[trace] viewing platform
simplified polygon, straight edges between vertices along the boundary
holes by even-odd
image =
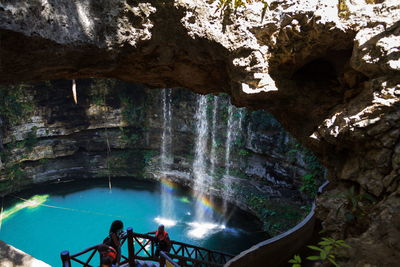
[[[121,239],[122,248],[126,243],[127,245],[128,256],[122,253],[119,266],[135,266],[139,267],[143,266],[152,267],[158,267],[161,260],[165,260],[167,267],[173,266],[175,267],[182,266],[210,266],[221,267],[225,265],[234,255],[222,252],[220,252],[184,243],[171,240],[171,248],[169,252],[161,252],[160,258],[155,255],[156,247],[156,238],[153,236],[145,234],[135,233],[131,227],[127,229],[127,235]],[[76,254],[70,255],[69,251],[65,251],[61,252],[62,267],[71,267],[73,261],[83,266],[91,267],[90,263],[98,251],[99,246],[103,244],[98,244]],[[86,256],[88,256],[85,260],[81,259]]]

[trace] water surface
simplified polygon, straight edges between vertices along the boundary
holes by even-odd
[[[34,208],[26,208],[14,214],[2,222],[0,233],[0,239],[53,266],[61,266],[59,254],[62,250],[69,250],[72,254],[99,243],[107,236],[110,224],[114,220],[119,219],[124,222],[124,227],[132,226],[135,232],[144,233],[156,230],[158,224],[155,218],[162,216],[160,187],[157,183],[141,182],[130,179],[113,179],[113,187],[110,193],[107,181],[99,180],[81,181],[61,184],[45,185],[15,194],[4,198],[5,209],[9,208],[20,202],[16,197],[28,198],[36,194],[50,194],[49,198],[44,204],[54,207],[41,206]],[[231,206],[229,219],[220,214],[217,207],[206,209],[209,222],[220,226],[201,237],[193,235],[193,224],[196,220],[195,215],[196,202],[189,191],[182,189],[176,188],[172,193],[173,218],[168,218],[176,221],[176,226],[166,227],[171,239],[216,250],[235,254],[267,238],[261,230],[261,225],[253,216]]]

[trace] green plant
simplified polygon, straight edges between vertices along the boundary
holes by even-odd
[[[319,255],[312,256],[308,256],[307,259],[309,260],[316,261],[329,262],[333,264],[335,266],[339,266],[339,265],[336,261],[336,255],[334,251],[335,248],[350,248],[350,246],[346,244],[343,240],[336,240],[332,238],[323,238],[321,239],[323,240],[318,243],[319,246],[313,246],[311,245],[306,247],[319,252]]]
[[[122,93],[119,96],[120,98],[122,110],[122,116],[124,121],[129,125],[135,125],[139,124],[143,122],[145,117],[145,110],[143,105],[141,104],[135,103],[132,97]]]
[[[287,262],[292,263],[292,267],[301,267],[301,263],[302,261],[300,256],[298,255],[294,255],[294,257]]]
[[[41,160],[40,158],[38,162],[41,164],[45,164],[49,162],[49,159],[47,158],[41,158]]]
[[[20,141],[16,141],[15,139],[10,143],[7,146],[8,149],[11,150],[14,148],[19,148],[21,149],[26,148],[28,152],[32,151],[33,147],[37,144],[38,140],[37,134],[37,127],[35,126],[36,127],[32,127],[30,131],[29,131],[24,139]]]
[[[152,159],[157,153],[155,150],[145,150],[143,153],[143,157],[144,163],[145,165],[149,165]]]
[[[359,217],[363,216],[367,213],[364,209],[361,204],[363,201],[376,202],[376,198],[371,195],[367,193],[361,194],[356,194],[354,186],[353,186],[343,193],[338,195],[337,197],[345,198],[345,202],[340,205],[336,212],[336,215],[338,215],[340,211],[345,207],[345,211],[344,215],[346,222],[351,222],[356,221]]]
[[[317,194],[319,184],[317,179],[314,174],[310,173],[305,175],[302,177],[302,184],[300,188],[301,191],[305,193],[311,198],[315,198]]]
[[[241,156],[244,156],[245,157],[250,155],[250,152],[248,150],[244,149],[240,149],[238,154]]]
[[[13,165],[6,167],[5,172],[6,176],[11,180],[17,181],[17,182],[21,180],[26,177],[26,175],[24,171],[22,169],[20,164],[13,164]]]
[[[29,114],[32,113],[34,107],[33,102],[26,98],[26,90],[32,87],[28,86],[30,85],[20,84],[21,85],[4,86],[0,87],[0,117],[4,120],[6,124],[10,125],[14,125],[19,123],[29,116]]]
[[[324,169],[318,160],[318,158],[311,152],[296,142],[295,140],[291,139],[288,145],[289,149],[286,154],[290,162],[296,162],[299,155],[304,160],[305,166],[308,173],[301,177],[301,183],[300,190],[304,193],[311,198],[315,198],[318,191],[318,187],[322,184],[324,175]]]
[[[242,136],[238,136],[234,141],[235,142],[233,142],[236,147],[239,148],[244,147],[245,145],[245,140]]]
[[[231,169],[230,171],[230,175],[244,179],[246,179],[248,177],[245,173],[238,169]]]
[[[94,79],[91,84],[90,87],[90,102],[96,105],[101,106],[105,106],[107,105],[106,100],[108,96],[110,89],[112,89],[116,86],[116,82],[115,80],[107,79]]]
[[[24,141],[24,146],[30,151],[32,150],[35,145],[36,145],[38,141],[37,132],[37,126],[33,127],[32,128],[28,133]]]
[[[141,138],[141,134],[136,132],[135,131],[131,129],[123,128],[121,127],[120,129],[122,133],[121,138],[122,136],[122,140],[124,140],[127,144],[128,145],[133,145],[137,143]]]
[[[317,246],[312,245],[306,246],[309,248],[319,253],[319,255],[308,256],[306,259],[313,261],[321,262],[325,264],[329,263],[333,265],[337,267],[341,266],[337,263],[337,252],[334,250],[341,248],[352,248],[347,244],[346,244],[344,240],[337,240],[330,238],[323,237]],[[301,267],[302,260],[299,255],[294,255],[294,257],[287,262],[292,263],[292,267]]]

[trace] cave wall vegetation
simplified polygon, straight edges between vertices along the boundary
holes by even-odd
[[[400,243],[398,222],[399,206],[399,122],[399,27],[400,7],[397,0],[317,0],[280,0],[268,2],[268,10],[259,0],[237,8],[232,13],[218,7],[220,1],[187,0],[165,1],[107,1],[24,1],[0,1],[0,47],[1,67],[0,83],[95,77],[115,78],[132,82],[140,82],[157,88],[182,87],[201,93],[225,92],[231,96],[234,105],[267,110],[275,116],[282,126],[304,146],[314,152],[328,170],[327,177],[332,184],[318,200],[318,215],[323,222],[323,227],[332,235],[345,238],[352,246],[343,266],[396,266]],[[341,227],[347,223],[344,213],[335,214],[341,205],[350,212],[349,198],[337,199],[328,196],[335,193],[344,194],[352,186],[356,195],[367,193],[376,198],[369,212],[364,212],[363,219],[350,221],[351,226]],[[352,231],[356,227],[363,231]]]
[[[130,84],[116,80],[102,79],[83,79],[76,82],[77,86],[78,104],[74,103],[71,91],[71,81],[61,80],[18,86],[3,86],[1,92],[8,97],[1,98],[1,105],[10,111],[2,112],[2,139],[0,185],[2,194],[15,192],[32,184],[47,182],[65,182],[78,179],[125,177],[129,179],[148,179],[157,180],[165,176],[179,184],[193,187],[193,166],[196,132],[195,108],[198,95],[184,89],[171,90],[171,125],[172,133],[168,172],[164,173],[161,166],[161,153],[164,113],[162,102],[163,90],[169,89],[152,90],[140,84]],[[227,175],[225,158],[230,99],[227,94],[207,96],[207,119],[211,124],[214,98],[218,98],[216,107],[217,121],[215,128],[215,158],[207,157],[207,162],[215,161],[214,183],[208,186],[207,194],[226,197],[240,207],[255,214],[260,218],[269,234],[275,235],[295,225],[306,213],[319,185],[322,181],[322,167],[311,153],[302,148],[280,125],[273,116],[264,111],[251,111],[235,108],[234,119],[243,118],[243,122],[235,132],[232,142],[229,178],[232,182],[232,191],[227,195],[224,190],[223,177]],[[213,144],[210,139],[207,150],[211,151]],[[238,199],[237,192],[247,192]]]

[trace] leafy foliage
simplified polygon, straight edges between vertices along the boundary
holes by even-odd
[[[301,267],[301,263],[302,261],[300,256],[298,255],[294,255],[294,257],[287,262],[292,263],[292,267]]]
[[[19,85],[5,86],[0,87],[0,116],[6,123],[10,125],[14,125],[20,123],[24,119],[32,112],[34,107],[33,102],[26,99],[25,95],[26,95],[25,91],[31,87],[24,84]]]
[[[367,213],[361,204],[363,201],[367,201],[371,203],[377,201],[376,198],[371,195],[367,193],[361,194],[357,194],[355,191],[354,185],[348,189],[348,190],[341,194],[336,197],[340,197],[345,198],[345,202],[341,205],[339,207],[336,213],[337,216],[342,208],[345,208],[345,212],[344,214],[346,222],[353,222]]]
[[[22,168],[20,164],[12,164],[14,165],[7,166],[4,170],[5,177],[8,178],[5,183],[2,183],[3,186],[4,184],[4,188],[0,188],[0,191],[11,188],[18,187],[18,186],[21,182],[23,180],[26,178],[26,174],[24,170]]]
[[[155,150],[145,150],[143,153],[143,157],[144,163],[145,165],[149,165],[152,159],[157,153],[157,151]]]
[[[316,197],[318,191],[318,187],[322,184],[323,180],[324,173],[324,169],[314,154],[293,140],[291,144],[289,144],[290,149],[288,150],[287,155],[290,161],[295,162],[297,159],[298,155],[301,155],[300,159],[301,158],[304,160],[306,169],[308,173],[304,175],[301,179],[301,183],[300,190],[305,193],[308,197],[312,199]]]
[[[301,191],[305,193],[312,198],[315,198],[317,194],[318,188],[319,183],[315,176],[315,174],[310,173],[305,175],[302,178],[302,184],[300,188]]]
[[[308,256],[306,259],[313,261],[316,261],[324,263],[329,263],[337,267],[340,265],[337,262],[337,254],[335,253],[335,249],[342,248],[349,248],[351,247],[342,240],[336,240],[332,238],[323,237],[317,246],[312,245],[306,246],[309,248],[319,253],[318,255]],[[294,255],[294,257],[287,262],[292,263],[292,267],[301,267],[302,260],[299,255]]]
[[[308,256],[307,259],[309,260],[316,261],[329,262],[335,266],[339,266],[339,265],[336,261],[336,256],[334,252],[335,247],[336,248],[350,248],[350,246],[346,244],[343,240],[336,240],[332,238],[322,238],[322,241],[317,244],[320,246],[313,246],[311,245],[307,247],[311,249],[319,252],[319,255],[313,256]]]
[[[30,132],[29,131],[26,137],[22,142],[24,143],[24,146],[29,150],[27,151],[31,151],[35,145],[36,145],[38,141],[37,134],[37,127],[35,126],[34,128],[33,126]]]
[[[115,80],[107,79],[93,79],[91,85],[90,84],[91,91],[90,89],[90,94],[91,100],[90,98],[91,103],[92,103],[99,106],[105,106],[107,105],[106,101],[110,90],[111,89],[116,86],[116,82]]]
[[[248,150],[244,149],[240,149],[239,151],[239,155],[245,157],[246,157],[250,155],[250,152]]]
[[[254,211],[264,224],[263,228],[266,232],[272,236],[282,233],[282,231],[286,230],[296,225],[304,216],[309,210],[303,210],[298,208],[298,204],[289,202],[278,201],[273,199],[269,199],[262,193],[258,191],[242,185],[239,185],[235,192],[241,192],[241,195],[244,196],[244,200],[246,204],[250,209]]]
[[[143,105],[139,104],[135,101],[134,100],[132,96],[122,93],[119,96],[121,103],[122,111],[122,115],[123,119],[127,124],[131,125],[135,125],[139,124],[143,122],[145,118],[145,109]]]
[[[122,136],[122,140],[124,140],[127,144],[128,145],[133,145],[137,143],[140,139],[141,138],[141,134],[137,132],[132,129],[124,128],[121,127],[120,129],[122,133],[121,138]]]

